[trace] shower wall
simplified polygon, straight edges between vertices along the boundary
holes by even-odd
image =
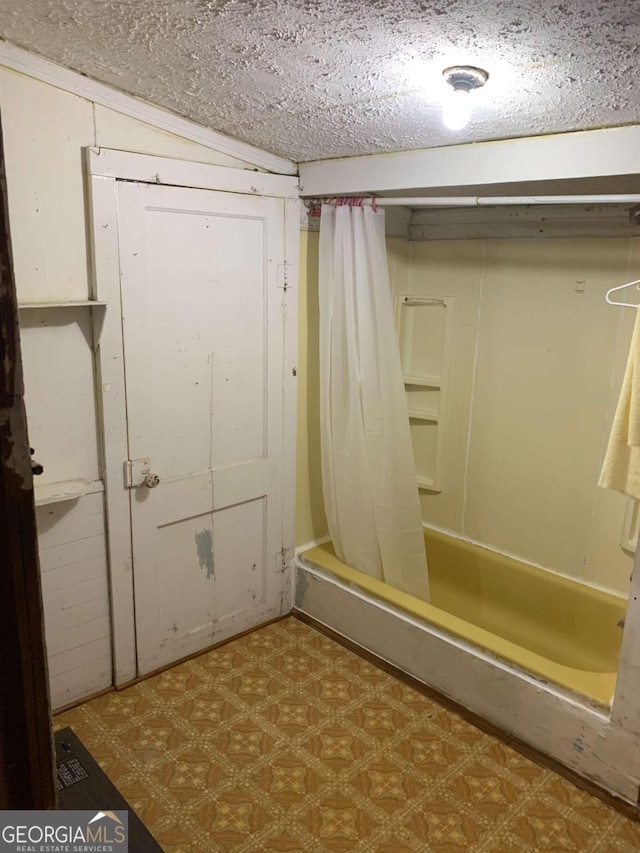
[[[444,437],[445,470],[441,494],[421,493],[424,520],[574,577],[622,591],[627,589],[633,559],[620,546],[628,500],[619,494],[598,489],[596,484],[603,452],[624,369],[634,317],[634,310],[615,308],[604,303],[607,288],[639,276],[640,240],[624,238],[413,242],[406,278],[394,282],[395,287],[430,296],[456,295],[446,433]]]
[[[640,238],[450,240],[409,242],[398,237],[386,240],[393,291],[437,298],[454,297],[445,425],[439,440],[444,441],[441,492],[420,491],[424,520],[567,575],[626,593],[633,559],[620,545],[629,499],[597,488],[596,482],[626,360],[635,311],[608,306],[603,298],[608,288],[640,276]],[[298,478],[298,545],[327,533],[322,508],[319,457],[317,334],[317,233],[302,234],[300,428]]]
[[[327,536],[328,530],[323,504],[320,463],[319,372],[318,256],[319,232],[301,230],[298,306],[299,315],[297,424],[297,441],[296,526],[296,547]]]

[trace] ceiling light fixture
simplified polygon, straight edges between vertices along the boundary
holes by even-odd
[[[482,69],[471,66],[452,66],[447,68],[442,72],[446,82],[451,88],[443,104],[442,116],[444,125],[451,130],[459,130],[465,127],[469,120],[471,112],[470,94],[472,90],[483,86],[489,78],[488,73]]]

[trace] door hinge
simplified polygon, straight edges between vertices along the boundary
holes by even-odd
[[[278,283],[277,286],[285,292],[287,291],[289,282],[288,279],[288,268],[289,264],[284,260],[283,264],[279,264],[277,268],[277,279]]]
[[[128,460],[124,463],[125,483],[125,488],[136,488],[144,484],[147,476],[151,474],[151,462],[150,458],[140,458],[142,459]]]
[[[281,567],[281,571],[285,572],[288,568],[288,559],[289,549],[283,546],[280,551],[279,554]]]

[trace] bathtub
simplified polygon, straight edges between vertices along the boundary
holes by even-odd
[[[329,572],[348,585],[354,585],[367,594],[474,645],[544,681],[555,684],[608,707],[613,699],[626,603],[624,598],[588,586],[435,530],[425,529],[425,541],[429,568],[431,603],[427,603],[352,568],[338,560],[330,542],[305,551],[300,555],[305,561]]]

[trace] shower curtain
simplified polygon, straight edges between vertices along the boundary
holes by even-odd
[[[428,602],[429,584],[420,505],[404,386],[387,269],[384,213],[362,206],[324,204],[321,213],[319,270],[321,435],[323,496],[329,529],[337,556],[349,565]]]

